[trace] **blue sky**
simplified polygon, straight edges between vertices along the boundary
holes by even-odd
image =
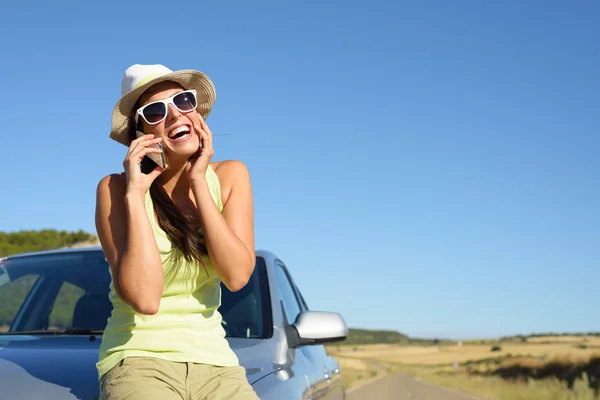
[[[0,231],[49,228],[94,231],[95,184],[106,174],[121,171],[126,148],[108,139],[111,110],[120,95],[122,72],[133,63],[161,63],[172,69],[193,68],[207,73],[216,84],[218,100],[207,122],[215,136],[215,159],[240,159],[250,167],[254,187],[257,247],[273,250],[286,261],[312,309],[341,311],[351,327],[394,329],[415,336],[475,337],[547,331],[599,331],[597,288],[600,281],[600,44],[599,1],[523,1],[311,2],[103,2],[13,3],[3,8],[0,41],[3,55],[0,67],[0,107],[3,122],[2,191],[0,198]]]

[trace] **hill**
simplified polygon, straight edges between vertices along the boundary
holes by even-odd
[[[501,340],[523,340],[535,338],[554,338],[575,337],[596,336],[600,336],[600,332],[591,331],[587,332],[551,332],[533,333],[526,335],[504,336],[499,339]]]
[[[45,229],[43,230],[25,230],[14,232],[4,232],[0,231],[0,257],[27,252],[47,250],[76,246],[82,243],[88,243],[92,244],[97,243],[97,238],[93,235],[82,230],[76,232],[62,231],[51,229]]]
[[[348,338],[340,344],[352,345],[375,344],[389,344],[410,343],[410,337],[396,331],[386,330],[371,330],[350,328],[348,331]]]

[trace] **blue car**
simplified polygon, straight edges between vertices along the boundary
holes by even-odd
[[[108,298],[110,278],[108,264],[100,247],[57,250],[16,255],[0,259],[0,398],[5,400],[43,399],[48,400],[98,399],[99,391],[96,364],[103,331],[113,308]],[[223,284],[221,312],[227,339],[246,370],[248,379],[261,399],[294,400],[340,400],[346,398],[339,363],[327,353],[323,343],[345,340],[347,328],[343,318],[335,312],[310,311],[284,262],[271,252],[258,250],[254,273],[246,286],[241,291],[231,292]]]

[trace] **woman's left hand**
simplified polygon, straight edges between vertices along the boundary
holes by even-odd
[[[200,141],[200,147],[197,154],[189,158],[186,168],[186,171],[188,178],[192,184],[196,181],[205,179],[205,175],[214,153],[212,142],[212,134],[202,117],[198,114],[200,126],[194,126],[194,130],[198,134]]]

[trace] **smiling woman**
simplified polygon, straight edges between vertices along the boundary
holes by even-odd
[[[111,138],[129,147],[124,162],[124,173],[110,175],[102,179],[97,190],[96,225],[102,247],[107,256],[112,279],[110,297],[115,310],[106,326],[97,366],[103,399],[179,399],[183,398],[232,399],[257,399],[236,356],[226,340],[219,308],[221,304],[221,282],[233,293],[245,287],[253,272],[255,264],[253,204],[249,174],[244,164],[238,161],[213,162],[212,134],[206,122],[215,100],[215,91],[212,81],[203,73],[193,70],[172,71],[162,65],[133,65],[126,71],[122,84],[122,97],[114,107]],[[185,378],[193,369],[193,384]]]

